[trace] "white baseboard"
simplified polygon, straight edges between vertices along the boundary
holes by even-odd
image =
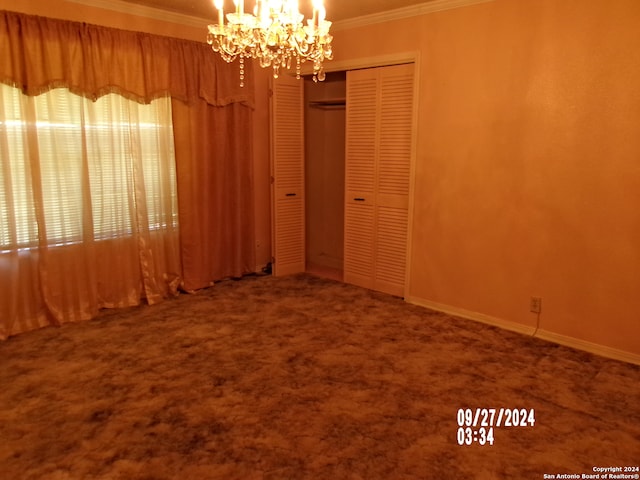
[[[534,327],[520,324],[495,317],[415,297],[406,297],[405,300],[409,303],[452,315],[463,318],[476,321],[537,338],[609,358],[629,363],[640,365],[640,355],[606,346],[567,336],[541,329],[536,330]]]
[[[613,348],[579,339],[559,334],[545,330],[538,330],[536,337],[545,340],[577,349],[605,357],[633,364],[640,365],[640,355]]]

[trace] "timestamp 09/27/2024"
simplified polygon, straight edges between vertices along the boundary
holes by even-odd
[[[471,445],[475,443],[482,446],[487,445],[492,446],[495,440],[494,435],[494,428],[507,427],[533,427],[536,421],[534,409],[518,408],[460,408],[457,412],[457,441],[459,445]]]

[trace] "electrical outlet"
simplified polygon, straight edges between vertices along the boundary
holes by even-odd
[[[531,297],[530,302],[530,312],[540,314],[541,312],[542,297]]]

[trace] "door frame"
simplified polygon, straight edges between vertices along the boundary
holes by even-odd
[[[410,297],[411,261],[413,254],[413,228],[415,204],[414,206],[416,169],[419,110],[420,78],[421,71],[420,64],[420,51],[410,51],[378,56],[356,58],[337,61],[330,61],[325,63],[324,68],[326,72],[339,71],[345,71],[369,68],[389,66],[407,63],[414,63],[414,69],[413,110],[410,167],[409,201],[408,210],[407,243],[405,270],[404,299]],[[312,74],[312,65],[303,64],[302,75]]]
[[[419,110],[420,78],[421,71],[420,64],[420,51],[409,51],[391,54],[334,61],[329,61],[323,66],[326,72],[344,71],[389,66],[410,63],[414,64],[414,81],[413,98],[414,108],[412,114],[412,129],[410,167],[409,201],[408,210],[407,243],[405,267],[405,274],[404,299],[410,297],[411,262],[413,255],[413,228],[415,204],[414,206],[416,169]],[[301,69],[301,75],[309,75],[313,73],[313,65],[304,62]]]

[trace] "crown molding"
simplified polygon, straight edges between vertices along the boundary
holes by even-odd
[[[416,51],[410,52],[400,52],[392,54],[368,57],[342,60],[335,61],[333,60],[326,62],[323,66],[325,72],[339,72],[367,68],[371,68],[410,63],[417,63],[420,53]],[[304,62],[301,66],[301,75],[311,75],[313,72],[313,62]],[[295,71],[285,71],[290,75],[295,75]]]
[[[336,31],[354,28],[417,16],[478,4],[490,2],[495,0],[434,0],[420,4],[387,11],[334,22],[331,30]],[[212,22],[212,19],[202,18],[135,4],[118,0],[66,0],[70,2],[152,19],[200,28]]]
[[[182,14],[122,1],[120,0],[66,0],[70,2],[85,5],[141,17],[194,27],[201,28],[212,22],[210,19]]]
[[[378,13],[371,14],[349,19],[337,21],[332,24],[332,30],[336,31],[349,29],[396,20],[428,14],[472,5],[491,2],[495,0],[436,0],[428,2]]]

